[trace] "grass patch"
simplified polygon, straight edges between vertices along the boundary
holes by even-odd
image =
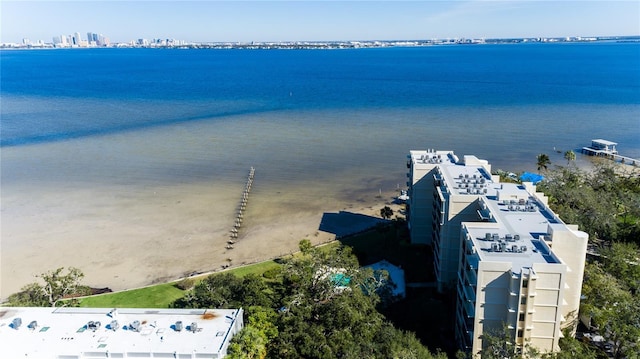
[[[276,261],[272,260],[269,261],[261,262],[229,270],[229,272],[239,277],[244,277],[250,274],[254,274],[260,276],[262,276],[265,272],[269,270],[281,266]]]
[[[116,307],[125,308],[167,308],[171,303],[185,295],[187,291],[181,289],[174,283],[165,283],[132,290],[93,296],[80,299],[80,307],[107,308]],[[250,274],[254,274],[261,276],[269,270],[280,266],[277,262],[272,260],[258,263],[229,270],[229,272],[239,277],[243,277]],[[205,276],[195,279],[196,283]]]
[[[109,308],[114,307],[135,308],[166,308],[175,300],[183,296],[185,292],[177,287],[172,283],[168,283],[137,289],[100,295],[84,298],[80,300],[80,307]]]

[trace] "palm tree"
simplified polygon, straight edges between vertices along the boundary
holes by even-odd
[[[576,154],[571,150],[569,150],[564,153],[564,157],[567,161],[567,164],[569,164],[576,159]]]
[[[549,156],[546,154],[539,154],[537,157],[537,167],[538,171],[542,170],[542,169],[546,170],[548,169],[548,165],[551,163]]]
[[[393,211],[390,207],[386,206],[380,210],[380,214],[382,218],[387,219],[391,218],[392,215],[393,217]]]

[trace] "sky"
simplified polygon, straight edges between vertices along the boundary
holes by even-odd
[[[640,35],[640,0],[612,1],[606,0],[558,1],[542,0],[526,1],[522,0],[500,1],[495,0],[401,1],[169,1],[27,1],[12,1],[0,0],[0,42],[22,42],[23,37],[35,41],[52,42],[53,36],[68,35],[79,32],[84,40],[87,32],[103,34],[113,42],[127,42],[141,38],[167,38],[192,42],[244,42],[399,40],[464,38],[488,38]]]

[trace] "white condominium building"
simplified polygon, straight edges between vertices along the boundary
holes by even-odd
[[[431,244],[434,252],[434,267],[439,290],[453,289],[457,292],[456,337],[460,347],[477,355],[483,348],[483,332],[495,330],[502,334],[503,325],[507,328],[512,341],[520,352],[530,346],[542,351],[556,351],[564,328],[574,331],[579,307],[588,236],[573,226],[565,224],[548,207],[546,197],[531,184],[500,183],[498,177],[490,175],[490,164],[473,156],[465,156],[461,162],[451,151],[411,151],[409,160],[410,196],[408,212],[412,242]]]
[[[225,357],[231,337],[243,328],[243,309],[153,309],[61,308],[0,307],[0,358],[86,359],[93,358],[202,358],[217,359]]]

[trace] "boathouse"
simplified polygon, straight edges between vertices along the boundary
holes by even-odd
[[[616,149],[617,143],[611,141],[600,139],[593,139],[591,142],[591,146],[585,147],[582,148],[582,153],[593,156],[600,156],[611,157],[618,154],[618,152]]]

